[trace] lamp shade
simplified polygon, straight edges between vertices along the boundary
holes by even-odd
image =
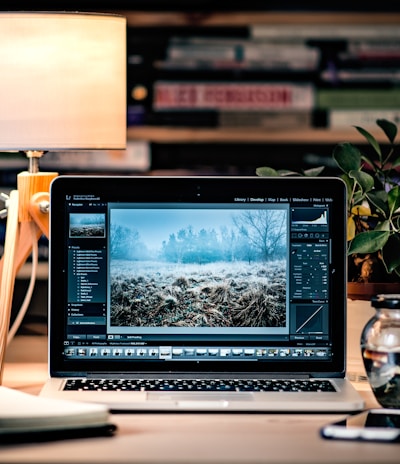
[[[0,12],[0,150],[43,150],[123,149],[126,145],[126,18],[116,15],[103,14],[55,12]]]

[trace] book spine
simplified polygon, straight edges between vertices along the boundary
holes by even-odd
[[[170,45],[167,50],[167,56],[170,60],[193,59],[215,59],[236,60],[235,46],[220,44],[216,42],[214,43],[199,45],[182,45],[178,44]]]
[[[328,127],[331,129],[348,128],[353,126],[370,127],[376,127],[376,119],[386,119],[398,123],[400,122],[400,110],[377,110],[332,110],[328,112]]]
[[[301,111],[287,111],[283,112],[269,111],[255,111],[251,112],[243,111],[236,112],[226,111],[219,112],[218,117],[218,127],[238,127],[261,128],[272,130],[305,129],[313,128],[313,112],[310,110],[303,110]]]
[[[368,89],[346,88],[344,89],[318,89],[316,92],[316,107],[319,109],[398,109],[400,106],[400,89]]]
[[[279,111],[288,110],[312,109],[314,105],[314,88],[312,84],[246,82],[240,83],[218,82],[179,82],[157,81],[154,86],[154,93],[153,110],[158,111],[175,109],[210,110],[250,110],[254,111],[261,110],[275,110]]]
[[[400,39],[395,39],[391,40],[387,39],[380,39],[379,41],[375,39],[376,40],[357,40],[349,41],[346,52],[342,53],[340,56],[353,58],[361,61],[368,60],[400,60]]]
[[[400,82],[400,70],[380,69],[369,68],[367,69],[327,69],[321,72],[321,80],[331,83],[378,83],[376,84],[390,83],[394,84]]]
[[[280,39],[297,38],[297,40],[319,39],[342,39],[346,40],[353,39],[378,39],[376,40],[400,38],[400,29],[398,25],[380,24],[373,25],[361,24],[325,24],[321,25],[317,24],[310,24],[306,26],[298,24],[280,24],[278,25],[254,25],[250,27],[250,37],[258,39],[263,39],[280,37]]]
[[[238,127],[245,128],[262,128],[272,130],[305,129],[313,128],[316,120],[315,112],[311,110],[285,111],[224,111],[209,111],[171,110],[153,113],[147,117],[146,123],[149,125],[164,126],[179,126],[192,127],[215,128],[219,127],[224,128]],[[326,123],[322,124],[325,128]]]
[[[316,72],[318,69],[318,60],[311,56],[306,58],[301,56],[288,58],[284,56],[274,56],[276,57],[257,59],[243,59],[239,60],[233,59],[197,59],[193,58],[168,60],[159,60],[154,62],[154,68],[158,70],[169,71],[207,71],[239,70],[248,71],[279,71],[294,72],[299,71]]]
[[[262,69],[294,69],[316,70],[320,57],[320,49],[303,44],[283,43],[271,43],[271,41],[230,41],[230,43],[220,39],[204,39],[200,42],[172,43],[168,46],[165,60],[157,62],[157,67],[165,69],[173,69],[174,65],[181,68],[185,66],[185,62],[189,61],[192,65],[196,64],[199,70],[204,66],[211,67],[236,67],[240,65],[251,68],[256,66]]]

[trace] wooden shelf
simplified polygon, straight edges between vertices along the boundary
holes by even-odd
[[[319,144],[334,144],[346,141],[359,144],[364,143],[365,139],[353,128],[338,130],[315,129],[303,130],[277,130],[241,128],[234,128],[214,129],[175,127],[159,127],[140,126],[128,128],[128,140],[145,140],[149,142],[162,143],[262,143],[275,143],[280,144],[296,143]],[[387,141],[382,132],[382,135],[373,131],[375,136],[378,141],[383,142]]]
[[[268,24],[276,25],[281,24],[348,24],[352,25],[363,24],[369,24],[373,25],[382,24],[400,25],[400,13],[376,12],[282,12],[225,12],[193,13],[165,12],[146,12],[120,11],[117,13],[127,17],[128,26],[138,27],[151,26],[157,27],[174,26],[233,26],[231,27],[242,26]]]

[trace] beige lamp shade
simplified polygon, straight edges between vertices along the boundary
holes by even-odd
[[[0,150],[43,150],[123,149],[126,145],[126,18],[116,15],[82,13],[0,12]]]

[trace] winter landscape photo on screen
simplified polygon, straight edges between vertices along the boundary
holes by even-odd
[[[94,213],[89,214],[77,213],[72,213],[69,215],[70,225],[70,237],[78,238],[82,238],[105,237],[105,214],[103,213],[96,214]]]
[[[247,208],[242,210],[225,208],[204,209],[187,207],[143,209],[132,208],[111,208],[110,215],[109,259],[110,263],[110,326],[117,327],[229,328],[233,327],[280,328],[286,325],[287,212],[286,208]]]

